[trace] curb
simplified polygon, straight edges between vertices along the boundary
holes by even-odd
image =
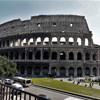
[[[82,98],[84,98],[84,100],[90,99],[93,100],[100,100],[100,98],[93,97],[91,96],[83,95],[71,92],[65,91],[58,89],[48,87],[36,84],[33,84],[33,86],[41,87],[44,88],[58,92],[65,93],[70,94],[68,95],[80,96]]]

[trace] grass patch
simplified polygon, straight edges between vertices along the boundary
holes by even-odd
[[[65,91],[74,92],[74,93],[86,95],[95,97],[100,98],[100,90],[95,89],[91,88],[78,85],[70,83],[58,81],[59,80],[55,80],[48,78],[33,78],[32,80],[33,84],[36,84],[49,87],[63,90]]]

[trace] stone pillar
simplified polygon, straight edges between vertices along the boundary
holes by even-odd
[[[77,61],[77,52],[75,50],[74,55],[74,61]]]
[[[58,67],[57,69],[58,65],[56,68],[57,77],[58,76],[60,76],[60,69]]]
[[[68,72],[68,68],[66,68],[66,74],[67,78],[69,73]]]
[[[93,53],[92,52],[88,52],[90,53],[90,61],[93,61]]]
[[[74,72],[74,76],[77,77],[77,67],[75,67]]]
[[[75,36],[74,41],[74,46],[77,46],[77,38]]]
[[[85,46],[85,38],[82,38],[82,46]]]
[[[93,67],[89,67],[90,69],[90,75],[93,75]]]
[[[25,48],[25,60],[27,60],[27,54],[28,56],[27,48]]]
[[[43,69],[41,65],[40,75],[42,76],[43,75],[42,71]]]
[[[34,65],[32,68],[32,74],[34,77]]]
[[[85,68],[82,68],[82,75],[84,78],[85,74]],[[83,65],[83,67],[84,67],[84,66]]]
[[[43,60],[43,48],[41,51],[41,60]]]
[[[57,37],[57,41],[58,39],[57,44],[59,47],[60,43],[60,37]]]
[[[66,37],[66,46],[70,45],[69,44],[68,41],[68,37]]]
[[[51,67],[49,67],[49,74],[51,74]]]
[[[97,67],[97,76],[99,76],[100,75],[99,64]]]
[[[25,67],[25,71],[24,74],[27,75],[27,67]]]

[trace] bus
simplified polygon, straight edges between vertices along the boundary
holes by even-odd
[[[13,80],[14,78],[14,82],[16,82],[20,83],[23,87],[27,87],[31,85],[32,85],[32,83],[31,79],[20,77],[14,77]]]

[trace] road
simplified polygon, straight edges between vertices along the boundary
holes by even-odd
[[[31,86],[27,88],[25,88],[25,91],[27,91],[34,94],[38,95],[39,94],[44,94],[51,98],[51,100],[64,100],[64,99],[69,97],[73,95],[70,95],[66,93],[62,93],[51,90],[39,87],[35,86]],[[89,99],[81,99],[84,100],[91,100]]]

